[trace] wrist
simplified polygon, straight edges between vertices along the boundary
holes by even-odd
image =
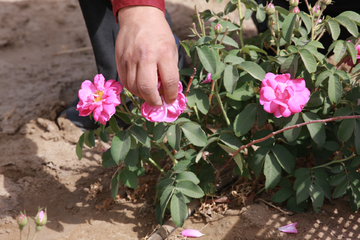
[[[150,21],[159,17],[164,18],[164,14],[163,11],[158,8],[151,6],[129,6],[119,10],[117,13],[119,24],[126,24],[127,22],[134,23],[134,21]]]

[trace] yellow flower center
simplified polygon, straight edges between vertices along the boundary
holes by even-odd
[[[96,97],[94,98],[95,102],[101,101],[102,99],[103,93],[105,92],[97,90],[94,95]]]

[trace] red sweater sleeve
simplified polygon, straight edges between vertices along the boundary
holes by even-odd
[[[117,12],[122,8],[130,6],[152,6],[158,8],[164,12],[165,14],[165,0],[111,0],[113,7],[113,12],[116,20],[117,22]]]

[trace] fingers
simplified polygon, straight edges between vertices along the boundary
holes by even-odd
[[[141,96],[149,105],[154,106],[160,106],[162,105],[162,101],[157,87],[158,84],[156,64],[157,63],[153,62],[151,63],[139,63],[137,71],[137,87],[139,92]]]
[[[160,60],[158,64],[158,65],[161,82],[162,82],[164,98],[165,102],[169,104],[173,103],[176,99],[178,94],[178,84],[179,80],[178,65],[178,56],[177,49],[175,46],[175,50],[166,51],[168,57],[163,57],[161,62]]]

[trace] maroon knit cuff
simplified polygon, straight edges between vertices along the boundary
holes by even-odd
[[[117,23],[118,19],[117,18],[117,12],[122,8],[130,6],[150,6],[158,8],[164,12],[165,14],[165,0],[111,0],[113,7],[113,12]]]

